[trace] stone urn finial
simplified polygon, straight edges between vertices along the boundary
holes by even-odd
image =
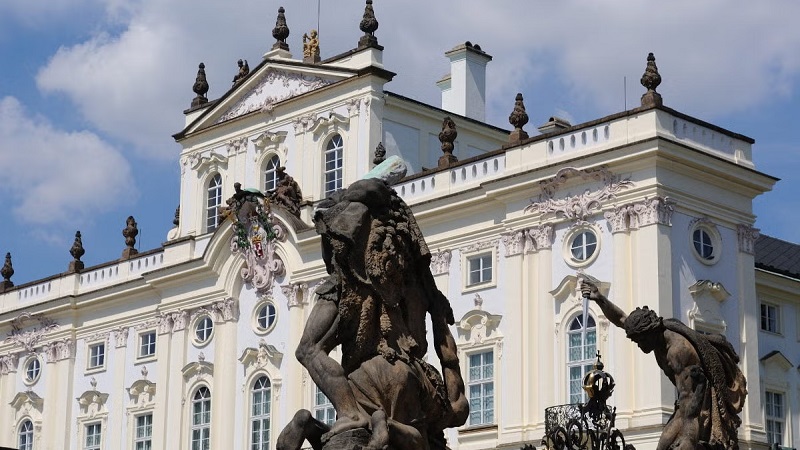
[[[523,100],[523,96],[522,93],[516,93],[515,102],[513,110],[509,117],[509,122],[515,129],[510,133],[509,142],[518,142],[529,137],[527,133],[522,128],[529,122],[529,117],[526,112]]]
[[[289,47],[286,41],[290,33],[285,16],[285,10],[283,6],[279,7],[275,27],[272,31],[272,35],[276,40],[271,49],[275,50],[279,49],[289,51]]]
[[[643,86],[648,90],[641,98],[641,106],[646,107],[659,106],[663,105],[663,101],[661,95],[656,92],[656,88],[661,84],[661,77],[655,62],[655,58],[653,53],[649,53],[647,59],[647,65],[644,73],[640,81]]]
[[[193,91],[198,95],[192,100],[191,107],[197,107],[202,105],[208,102],[206,95],[209,89],[209,85],[206,78],[205,68],[205,64],[201,62],[199,66],[195,82],[193,86]]]
[[[14,273],[11,257],[11,253],[9,251],[5,257],[5,261],[3,265],[0,269],[0,274],[3,278],[3,282],[0,282],[0,292],[2,292],[14,286],[14,285],[11,279]]]
[[[172,222],[175,227],[178,227],[180,223],[180,206],[177,206],[175,210],[173,222]]]
[[[125,239],[126,247],[122,253],[121,259],[127,259],[139,253],[134,247],[136,243],[136,237],[139,232],[137,224],[133,216],[129,216],[126,221],[126,227],[121,231]]]
[[[84,263],[79,259],[85,254],[85,250],[82,243],[82,237],[80,231],[76,231],[74,243],[73,244],[69,251],[74,260],[69,263],[68,269],[68,273],[81,272],[84,268]]]
[[[381,141],[376,147],[374,151],[374,155],[373,164],[377,166],[378,165],[385,161],[386,150],[384,145],[383,145]]]
[[[374,34],[374,33],[378,28],[379,24],[375,16],[375,13],[373,7],[373,0],[366,0],[365,10],[359,27],[365,34],[359,39],[358,46],[359,48],[368,47],[378,47],[378,41]]]
[[[453,154],[454,146],[454,142],[458,134],[456,128],[455,122],[448,116],[443,119],[442,130],[439,134],[438,137],[441,143],[441,150],[445,154],[438,159],[438,168],[446,168],[458,161],[457,157]]]

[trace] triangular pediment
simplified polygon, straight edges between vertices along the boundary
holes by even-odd
[[[355,75],[353,71],[327,67],[306,65],[274,60],[266,60],[258,67],[240,84],[224,95],[193,124],[185,130],[187,134],[218,124],[230,121],[257,111],[270,113],[279,103],[325,87]]]

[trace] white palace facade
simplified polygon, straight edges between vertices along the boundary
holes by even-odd
[[[325,61],[294,57],[280,44],[220,99],[197,103],[185,112],[187,125],[174,137],[180,145],[180,220],[161,247],[105,263],[0,290],[0,446],[29,450],[274,449],[275,438],[297,409],[307,408],[324,420],[333,420],[333,411],[293,355],[326,269],[311,218],[315,203],[371,170],[378,145],[408,162],[409,174],[393,187],[412,208],[434,255],[431,267],[437,283],[453,304],[462,368],[472,409],[467,425],[447,433],[453,450],[517,449],[530,442],[540,448],[546,407],[585,401],[579,382],[599,350],[618,387],[610,401],[617,409],[617,426],[637,449],[652,450],[673,409],[675,390],[651,356],[644,354],[592,304],[584,318],[578,283],[584,272],[600,281],[601,289],[626,312],[644,304],[666,317],[676,317],[699,331],[724,333],[739,353],[749,392],[741,417],[740,444],[743,449],[766,449],[769,442],[795,448],[800,440],[800,270],[798,246],[758,234],[752,199],[770,190],[777,180],[753,166],[754,140],[665,107],[655,92],[648,92],[639,107],[575,126],[553,117],[530,136],[484,124],[486,66],[492,58],[478,46],[466,42],[447,52],[452,73],[440,81],[443,103],[434,107],[386,90],[394,74],[382,66],[383,48],[371,41]],[[218,214],[236,183],[263,191],[274,189],[279,165],[298,182],[304,196],[299,219],[277,206],[271,211],[279,236],[264,245],[264,257],[256,261],[236,248],[233,225]],[[439,136],[446,115],[456,123],[455,162],[442,164]]]

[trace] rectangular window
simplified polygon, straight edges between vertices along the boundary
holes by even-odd
[[[97,343],[89,346],[89,354],[88,369],[92,369],[99,368],[103,367],[105,362],[105,343]]]
[[[784,407],[784,397],[782,393],[767,391],[765,393],[765,411],[767,438],[769,444],[783,445],[784,441],[783,437],[784,435],[785,414]]]
[[[765,303],[761,303],[760,307],[761,309],[761,329],[769,332],[776,333],[780,333],[779,320],[779,310],[778,306]]]
[[[85,443],[84,450],[100,450],[101,446],[101,424],[97,423],[96,424],[86,425],[85,428]]]
[[[470,411],[468,426],[494,424],[494,366],[493,351],[485,352],[474,354],[468,356],[468,369],[467,386]]]
[[[336,419],[336,412],[331,402],[319,388],[315,386],[314,409],[314,415],[317,420],[329,426],[333,425]]]
[[[484,254],[467,258],[468,268],[468,281],[467,286],[471,286],[483,283],[487,283],[492,281],[492,254]]]
[[[152,414],[147,414],[136,417],[136,424],[134,446],[134,450],[152,450],[152,428],[153,418]]]
[[[151,356],[155,355],[156,349],[156,335],[155,331],[150,331],[139,334],[139,357],[142,358]]]

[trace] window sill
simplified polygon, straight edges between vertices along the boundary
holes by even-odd
[[[480,425],[475,425],[466,427],[458,430],[459,434],[477,434],[491,432],[496,432],[498,428],[497,424],[484,424]]]
[[[104,372],[106,369],[105,365],[102,366],[92,367],[86,369],[84,373],[86,375],[96,374],[97,373]]]
[[[141,356],[137,356],[136,360],[135,358],[134,364],[139,364],[144,363],[151,362],[156,360],[156,354],[152,354],[154,355]]]

